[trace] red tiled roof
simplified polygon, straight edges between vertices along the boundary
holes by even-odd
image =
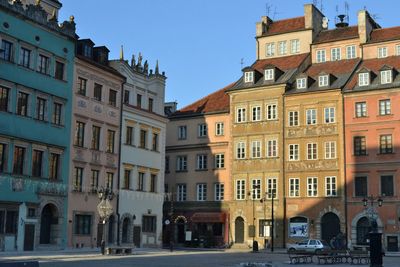
[[[400,56],[390,56],[392,57],[381,58],[371,59],[363,61],[360,65],[357,70],[358,71],[364,68],[369,70],[375,73],[376,74],[378,74],[381,68],[386,65],[394,68],[398,70],[400,69]],[[351,89],[355,87],[357,83],[358,79],[358,75],[353,75],[352,79],[351,80],[346,87],[346,89]]]
[[[230,89],[236,83],[233,83],[217,91],[212,93],[201,99],[179,110],[172,114],[172,116],[189,115],[201,114],[213,112],[220,112],[224,111],[228,112],[230,103],[229,102],[229,97],[225,92]]]
[[[309,67],[306,72],[308,76],[312,77],[316,77],[319,73],[324,72],[328,74],[331,74],[335,76],[341,75],[352,72],[355,67],[360,60],[361,59],[350,59],[348,60],[333,61],[322,63],[314,64]]]
[[[264,69],[267,65],[272,65],[278,68],[283,71],[296,68],[299,67],[309,54],[308,53],[304,53],[304,54],[282,57],[266,59],[256,61],[252,66],[252,68],[257,70],[262,73],[263,73]]]
[[[337,28],[330,30],[324,30],[319,33],[314,43],[322,43],[335,41],[342,40],[358,38],[359,37],[358,32],[358,26],[352,26],[350,27]]]
[[[400,39],[400,26],[395,27],[380,29],[376,29],[371,32],[370,41],[371,42],[378,42],[387,41],[391,40]]]
[[[267,31],[264,35],[272,35],[290,32],[301,30],[305,30],[305,20],[304,16],[300,17],[299,17],[275,21],[268,25],[268,27]]]

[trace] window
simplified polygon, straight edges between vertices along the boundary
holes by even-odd
[[[245,192],[246,189],[245,184],[245,180],[236,180],[236,200],[244,200],[246,195]]]
[[[352,46],[347,46],[346,49],[346,57],[347,59],[351,59],[356,58],[357,54],[356,56],[356,46],[354,45],[350,45]]]
[[[157,182],[157,175],[155,174],[151,174],[150,177],[150,192],[154,192],[152,193],[156,192]]]
[[[275,43],[267,43],[266,46],[266,57],[270,57],[275,55]]]
[[[138,175],[138,183],[137,190],[140,191],[144,191],[144,185],[145,173],[141,172],[139,172]]]
[[[246,122],[246,108],[237,108],[236,113],[236,121],[237,123]]]
[[[114,149],[115,145],[114,147],[115,139],[115,131],[111,130],[108,130],[107,133],[107,148],[106,152],[110,153],[114,153]]]
[[[400,54],[400,45],[396,45],[395,49],[396,53],[395,51],[396,56],[399,56]]]
[[[169,173],[170,169],[169,163],[170,165],[170,160],[169,156],[166,156],[165,159],[165,173]]]
[[[370,231],[371,233],[370,219],[366,217],[363,217],[359,219],[356,226],[356,234],[357,244],[360,245],[368,245],[369,247],[369,240],[368,242],[369,236]]]
[[[280,55],[285,55],[287,52],[287,45],[286,41],[282,41],[278,42],[278,50],[279,48],[278,53]]]
[[[197,170],[207,170],[207,155],[203,155],[205,154],[201,155],[197,155]]]
[[[261,142],[259,141],[252,141],[251,146],[251,157],[254,158],[260,158],[261,156]]]
[[[384,196],[394,196],[394,192],[393,190],[394,186],[393,182],[394,178],[393,175],[383,175],[380,177],[381,195]]]
[[[367,184],[367,177],[365,176],[357,176],[359,177],[355,177],[355,197],[364,197],[368,195]]]
[[[307,196],[310,197],[316,197],[317,195],[317,191],[318,187],[317,182],[317,177],[308,177],[307,180]]]
[[[216,169],[220,169],[224,168],[224,154],[222,153],[220,154],[216,154],[215,157],[215,167]]]
[[[39,120],[44,121],[45,119],[46,103],[46,99],[45,99],[38,97],[36,101],[36,119]]]
[[[91,215],[86,215],[76,214],[75,217],[75,229],[74,234],[79,235],[89,235],[91,234],[91,230],[92,220]]]
[[[378,47],[378,58],[384,58],[388,56],[387,47]]]
[[[186,201],[187,193],[186,188],[186,184],[178,184],[177,187],[177,201]]]
[[[207,135],[207,124],[203,123],[204,124],[199,124],[198,127],[198,137],[206,137]]]
[[[266,69],[264,74],[265,80],[274,80],[274,69]]]
[[[7,145],[5,144],[0,143],[0,172],[4,172],[6,170],[7,160],[6,162]]]
[[[99,150],[100,146],[100,134],[101,128],[97,126],[92,126],[92,141],[91,148],[95,150]]]
[[[55,79],[61,80],[65,80],[64,79],[65,64],[64,63],[57,61],[56,60],[55,69]]]
[[[336,143],[335,141],[331,141],[329,142],[325,142],[325,159],[335,159],[336,157]]]
[[[254,72],[250,71],[252,72],[245,72],[245,76],[244,74],[245,78],[245,83],[248,83],[253,82],[254,78]]]
[[[307,159],[310,160],[316,160],[317,158],[317,144],[315,143],[308,143],[307,146]]]
[[[393,135],[381,135],[380,138],[380,154],[388,154],[393,153],[392,136]]]
[[[300,41],[297,39],[289,41],[291,42],[291,52],[292,54],[296,54],[300,52]]]
[[[324,111],[325,123],[334,123],[335,121],[335,108],[333,107],[327,107],[329,108],[324,108]]]
[[[207,184],[197,184],[197,201],[205,201],[207,197]]]
[[[390,99],[386,99],[384,100],[380,100],[379,103],[379,115],[390,115],[391,113],[391,104]]]
[[[51,153],[50,155],[49,170],[49,179],[52,180],[58,180],[59,176],[59,171],[60,155],[55,153]]]
[[[3,211],[5,210],[1,211],[0,212],[0,227],[3,229],[0,229],[0,233],[11,234],[15,234],[17,233],[18,223],[18,211],[10,210]],[[4,224],[4,219],[2,221],[2,216],[4,217],[4,214],[6,211],[5,222]],[[5,233],[4,230],[4,226],[5,224]],[[3,216],[2,214],[1,212],[3,212]]]
[[[318,77],[319,83],[319,87],[322,87],[329,86],[329,76],[327,75],[321,75]]]
[[[278,149],[278,144],[277,140],[273,139],[275,140],[268,140],[267,143],[267,157],[271,158],[272,157],[276,157],[278,156],[277,147]]]
[[[392,70],[383,70],[385,71],[380,71],[381,80],[381,84],[387,84],[392,82]]]
[[[369,75],[368,71],[363,73],[359,73],[358,77],[359,81],[358,79],[358,85],[361,86],[368,86],[370,82]]]
[[[158,133],[153,133],[152,136],[153,134],[152,139],[152,151],[158,151],[158,135],[159,137]]]
[[[7,41],[3,39],[1,44],[0,55],[0,59],[11,62],[12,60],[12,51],[13,45],[12,43]]]
[[[78,78],[78,94],[83,95],[81,96],[86,96],[87,82],[87,80],[83,78],[79,77]]]
[[[0,87],[0,111],[4,111],[6,112],[8,111],[9,93],[9,89],[4,87]]]
[[[90,185],[92,190],[97,190],[97,189],[99,185],[99,177],[100,171],[98,170],[91,170],[91,178]]]
[[[126,142],[124,142],[128,145],[133,145],[133,127],[127,126],[126,129]]]
[[[94,100],[98,101],[102,101],[102,85],[95,83],[94,86],[94,94],[93,96]]]
[[[16,146],[14,148],[14,156],[13,169],[13,173],[16,174],[23,175],[24,173],[25,154],[25,148]]]
[[[224,134],[224,123],[222,122],[217,122],[215,125],[215,135],[218,136],[223,136]]]
[[[300,195],[300,191],[299,182],[300,182],[299,178],[290,178],[289,181],[289,197],[298,197]]]
[[[85,57],[92,58],[92,47],[89,45],[85,44],[84,46],[83,44],[83,54]]]
[[[114,178],[113,180],[114,176],[114,173],[107,172],[106,175],[106,188],[108,188],[112,190],[113,190]]]
[[[313,125],[317,123],[316,113],[316,109],[307,109],[306,112],[306,124],[309,125]]]
[[[217,201],[223,201],[224,199],[224,184],[222,183],[215,183],[214,186],[214,200]]]
[[[289,147],[289,161],[295,161],[299,160],[299,145],[297,144],[290,144]]]
[[[109,92],[109,105],[113,106],[114,107],[118,106],[117,105],[117,91],[110,89]]]
[[[75,138],[75,146],[83,147],[84,145],[84,139],[85,123],[77,121],[76,123]]]
[[[354,142],[354,155],[357,156],[366,155],[366,137],[364,136],[355,136],[353,140]]]
[[[124,100],[123,100],[125,104],[129,104],[130,98],[130,91],[128,90],[124,90]]]
[[[325,178],[325,184],[326,192],[326,196],[335,196],[337,195],[336,188],[336,177],[334,176],[329,176]]]
[[[143,215],[142,230],[143,232],[148,233],[156,233],[156,226],[157,222],[156,221],[156,216],[147,216]]]
[[[74,178],[74,182],[73,187],[75,191],[82,192],[82,190],[83,168],[77,167],[75,167]]]
[[[178,139],[181,140],[185,140],[187,137],[187,127],[186,125],[184,126],[179,126],[178,129]]]
[[[38,59],[38,72],[42,73],[43,74],[49,74],[49,64],[50,62],[49,57],[39,54]]]
[[[339,48],[332,48],[331,51],[331,60],[334,61],[341,60],[341,49]]]
[[[366,102],[358,102],[354,104],[356,105],[355,106],[356,114],[355,114],[357,118],[364,117],[368,116],[367,115],[367,107]]]
[[[140,132],[140,143],[139,147],[144,149],[146,148],[147,136],[147,131],[143,129],[141,129]]]
[[[316,53],[316,61],[317,63],[321,63],[326,62],[326,51],[324,50],[317,50]]]
[[[254,106],[256,107],[252,107],[252,121],[260,121],[261,119],[261,107],[259,106]]]
[[[54,103],[53,106],[53,110],[52,123],[56,125],[61,125],[62,123],[62,104],[58,103]]]
[[[29,96],[27,93],[19,92],[18,93],[17,111],[18,116],[19,115],[24,116],[28,116],[28,100]]]
[[[177,159],[177,171],[186,171],[187,169],[187,156],[178,156]]]
[[[35,177],[41,177],[42,175],[43,156],[43,151],[37,150],[33,150],[32,168],[32,176]]]
[[[20,50],[20,60],[19,64],[24,67],[29,68],[30,68],[31,64],[31,50],[27,49],[28,48],[21,47]]]
[[[137,99],[136,104],[137,102],[136,106],[140,108],[142,107],[142,95],[138,94],[137,95],[136,101]]]
[[[274,199],[277,198],[277,178],[268,178],[267,181],[267,189],[266,187],[267,198],[270,199],[273,197]]]
[[[270,104],[268,105],[267,106],[267,120],[277,120],[277,104]]]
[[[253,179],[252,182],[252,186],[251,190],[252,194],[251,193],[252,200],[256,200],[261,199],[261,180],[259,179]]]
[[[246,149],[245,145],[246,146],[245,142],[238,142],[236,145],[236,158],[239,159],[244,159],[246,156]]]
[[[293,127],[294,126],[298,126],[299,124],[299,112],[297,111],[289,111],[289,126]]]
[[[299,89],[306,89],[307,87],[307,79],[305,78],[300,78],[296,79],[296,88]]]

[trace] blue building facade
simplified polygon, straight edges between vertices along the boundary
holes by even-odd
[[[44,9],[39,0],[34,5],[16,0],[11,3],[7,0],[0,0],[0,162],[0,251],[25,250],[33,250],[39,248],[62,248],[66,246],[68,180],[70,156],[72,92],[75,49],[75,24],[72,17],[60,25],[57,20],[58,8],[62,6],[58,1],[52,0],[55,8],[51,14],[48,6]]]

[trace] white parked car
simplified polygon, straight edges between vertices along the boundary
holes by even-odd
[[[327,242],[323,240],[311,239],[307,239],[295,243],[293,244],[287,244],[288,253],[289,252],[293,252],[301,250],[302,251],[313,252],[318,253],[323,251],[327,251],[331,250],[331,248]]]

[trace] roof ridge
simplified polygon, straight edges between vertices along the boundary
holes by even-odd
[[[393,27],[381,28],[371,30],[373,31],[377,31],[388,30],[396,28],[400,28],[400,26],[391,26]]]
[[[272,23],[285,21],[290,20],[298,19],[303,18],[305,18],[305,16],[297,16],[299,17],[288,18],[274,21],[273,19]]]

